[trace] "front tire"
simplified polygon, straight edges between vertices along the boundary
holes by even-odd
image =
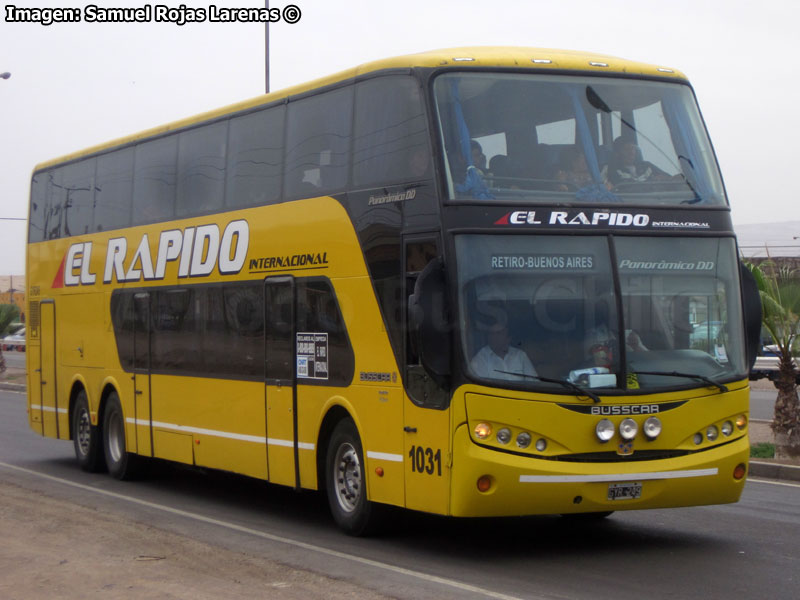
[[[120,481],[134,478],[139,469],[139,456],[126,451],[125,422],[119,398],[116,392],[112,392],[106,402],[103,423],[103,447],[109,474]]]
[[[100,472],[106,468],[100,429],[92,425],[87,396],[83,389],[77,395],[72,418],[72,433],[75,453],[77,461],[81,469],[88,472]]]
[[[361,443],[356,427],[352,420],[346,419],[339,422],[334,429],[328,447],[326,458],[326,488],[329,505],[335,522],[348,535],[359,536],[377,532],[381,523],[381,507],[367,499],[365,465]]]

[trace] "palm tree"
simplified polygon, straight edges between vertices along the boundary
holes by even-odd
[[[8,327],[19,317],[19,310],[17,306],[12,304],[0,304],[0,338],[6,335]],[[5,359],[2,352],[2,344],[0,344],[0,374],[6,371]]]
[[[762,321],[764,328],[768,331],[776,345],[779,362],[778,373],[774,383],[778,391],[772,426],[776,442],[776,458],[800,458],[800,404],[797,393],[798,389],[797,382],[798,372],[794,362],[794,356],[800,348],[799,340],[800,328],[800,280],[796,277],[797,273],[785,267],[779,269],[771,260],[759,265],[747,265],[755,277],[761,297],[763,314]]]

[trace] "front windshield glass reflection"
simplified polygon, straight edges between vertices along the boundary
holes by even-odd
[[[691,88],[684,84],[617,78],[498,73],[458,73],[443,74],[435,80],[434,89],[450,200],[473,201],[499,199],[505,202],[591,202],[697,206],[725,205],[724,193],[716,164]]]
[[[607,388],[611,391],[703,385],[700,376],[722,383],[746,375],[737,265],[733,239],[663,238],[592,236],[545,236],[461,235],[456,238],[459,302],[463,349],[469,374],[476,379],[537,389],[558,385],[539,378],[566,381],[588,388]]]

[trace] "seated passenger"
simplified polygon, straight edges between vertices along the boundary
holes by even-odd
[[[482,174],[486,172],[486,157],[479,142],[472,140],[470,142],[472,162],[474,167],[476,167]]]
[[[471,360],[470,365],[473,372],[483,378],[511,380],[522,380],[529,378],[525,376],[536,376],[537,374],[531,362],[526,353],[518,348],[510,346],[510,336],[505,319],[496,319],[488,325],[487,338],[487,345],[480,349]]]
[[[638,183],[657,180],[668,180],[674,178],[653,164],[640,158],[640,149],[632,140],[619,137],[614,143],[614,157],[610,165],[605,166],[601,174],[606,182],[614,186],[626,183]]]
[[[556,180],[565,183],[559,186],[558,191],[564,191],[577,190],[585,186],[593,183],[592,177],[587,164],[585,156],[579,149],[572,147],[565,150],[562,154],[559,167],[556,173]]]
[[[585,341],[585,347],[588,366],[604,367],[614,371],[616,349],[618,347],[616,335],[603,324],[587,331]],[[625,331],[626,352],[649,350],[643,343],[639,335],[636,331],[630,329]]]
[[[510,167],[508,155],[496,154],[489,162],[489,171],[493,176],[500,177],[509,177]]]

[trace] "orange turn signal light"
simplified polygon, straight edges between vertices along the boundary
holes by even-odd
[[[492,480],[491,476],[487,475],[482,475],[477,481],[477,487],[480,492],[485,492],[489,491],[492,485]]]

